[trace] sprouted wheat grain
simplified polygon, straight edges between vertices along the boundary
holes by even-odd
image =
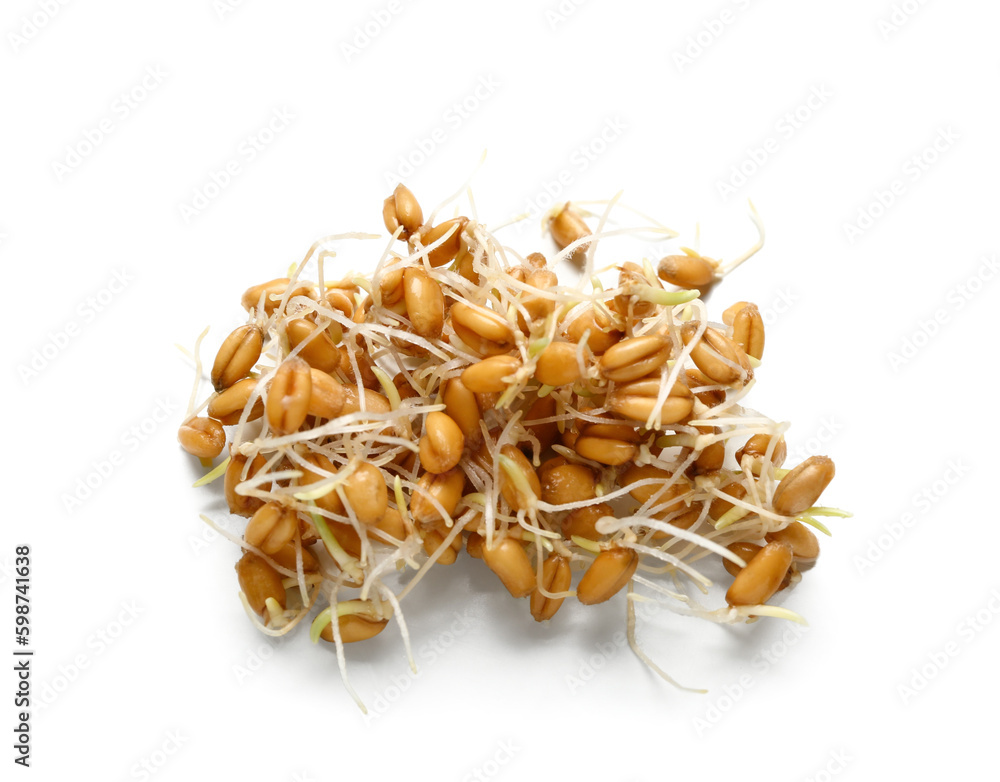
[[[432,211],[427,223],[416,197],[401,184],[382,206],[389,239],[371,275],[329,279],[330,242],[378,238],[367,234],[345,234],[318,241],[287,276],[253,286],[241,296],[248,320],[224,341],[210,373],[215,392],[180,426],[180,445],[206,463],[224,449],[228,427],[228,457],[197,484],[224,476],[229,511],[249,518],[237,568],[241,600],[255,624],[269,635],[285,635],[320,605],[309,636],[334,643],[345,685],[363,709],[347,678],[343,644],[371,639],[395,619],[413,665],[401,603],[432,567],[453,563],[463,547],[486,565],[538,621],[551,621],[568,596],[588,605],[606,602],[625,587],[629,644],[656,673],[673,682],[636,644],[634,601],[656,600],[680,613],[731,624],[768,616],[803,621],[789,609],[767,604],[777,592],[796,583],[818,554],[817,539],[806,524],[829,534],[817,517],[848,514],[814,505],[834,475],[832,460],[813,456],[791,470],[783,470],[786,426],[744,406],[763,353],[763,323],[754,304],[738,302],[712,323],[701,295],[763,246],[763,227],[753,210],[760,239],[748,252],[726,264],[688,250],[659,260],[596,267],[600,246],[616,235],[675,237],[668,228],[611,200],[593,229],[570,203],[554,211],[544,222],[561,252],[549,261],[537,251],[521,258],[473,215],[430,224],[445,204]],[[723,608],[704,608],[695,596],[712,585],[703,565],[714,558],[733,577]],[[567,257],[585,265],[585,274],[573,285],[561,284],[554,268]],[[638,227],[605,229],[616,210],[644,217]],[[598,274],[617,270],[618,287],[604,289]],[[301,278],[315,260],[316,283]]]

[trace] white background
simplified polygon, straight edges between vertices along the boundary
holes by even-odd
[[[6,276],[6,519],[0,534],[0,627],[12,634],[14,545],[32,548],[32,769],[37,779],[64,779],[85,769],[102,778],[316,780],[387,778],[626,779],[873,779],[982,778],[995,738],[998,634],[997,513],[989,491],[995,452],[998,119],[997,5],[989,2],[623,2],[475,4],[432,0],[364,3],[69,2],[10,0],[0,14],[0,262]],[[811,621],[803,634],[776,620],[731,629],[661,613],[640,627],[646,650],[681,682],[709,690],[701,696],[666,686],[620,646],[624,599],[592,609],[568,603],[550,626],[538,626],[477,561],[434,570],[407,606],[420,675],[410,676],[398,634],[389,632],[347,654],[354,684],[372,714],[365,719],[343,689],[330,646],[311,647],[303,632],[275,643],[255,634],[236,598],[235,547],[206,533],[200,511],[225,520],[218,488],[191,489],[202,469],[174,442],[192,381],[191,364],[179,353],[209,324],[206,357],[243,317],[238,296],[250,284],[281,275],[320,235],[351,230],[381,231],[380,205],[400,167],[425,207],[444,199],[470,175],[485,148],[489,156],[473,182],[481,220],[491,224],[557,199],[623,198],[681,231],[688,245],[699,220],[704,253],[732,259],[755,239],[745,200],[752,197],[767,225],[766,249],[725,282],[710,302],[714,316],[737,298],[756,301],[769,317],[767,353],[750,403],[791,427],[792,453],[826,452],[839,470],[823,501],[855,511],[854,519],[834,522],[819,563],[782,602]],[[231,160],[240,171],[193,215],[184,211]],[[252,160],[241,145],[264,130],[277,111],[290,119]],[[522,252],[551,249],[533,221],[508,236]],[[345,249],[344,264],[363,269],[374,249]],[[18,711],[5,695],[0,720],[9,740]],[[98,486],[82,499],[79,480]]]

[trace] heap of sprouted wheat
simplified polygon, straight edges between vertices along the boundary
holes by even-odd
[[[230,511],[248,518],[237,569],[241,598],[250,618],[268,635],[285,635],[313,613],[310,636],[333,643],[348,690],[343,644],[371,638],[395,618],[413,666],[401,603],[432,566],[453,564],[462,548],[491,569],[514,598],[525,598],[536,621],[550,621],[568,596],[588,605],[602,603],[626,587],[628,638],[637,656],[672,682],[635,644],[635,601],[655,599],[682,613],[729,624],[769,616],[801,621],[792,611],[766,603],[776,592],[798,582],[819,551],[812,527],[829,534],[817,517],[848,514],[814,504],[835,474],[832,460],[817,455],[786,471],[784,425],[743,406],[764,350],[764,323],[755,305],[738,301],[711,322],[704,299],[707,290],[763,245],[763,227],[753,211],[760,238],[748,252],[725,265],[688,249],[661,259],[597,266],[601,245],[618,233],[673,238],[673,231],[610,200],[591,230],[579,208],[567,203],[546,215],[546,226],[560,252],[548,259],[536,251],[523,257],[506,245],[474,215],[435,222],[402,184],[384,201],[383,218],[390,235],[370,276],[328,275],[333,243],[381,238],[357,233],[324,237],[287,276],[249,288],[241,297],[248,321],[226,338],[212,366],[213,394],[196,408],[201,366],[179,442],[208,466],[228,446],[228,456],[197,484],[222,477]],[[697,564],[719,556],[733,578],[723,607],[708,608],[697,600],[711,584]],[[560,284],[554,269],[567,258],[583,269],[575,285]],[[609,217],[618,209],[642,217],[646,225],[608,229]],[[617,286],[605,290],[599,274],[617,271]],[[301,276],[312,261],[316,280]]]

